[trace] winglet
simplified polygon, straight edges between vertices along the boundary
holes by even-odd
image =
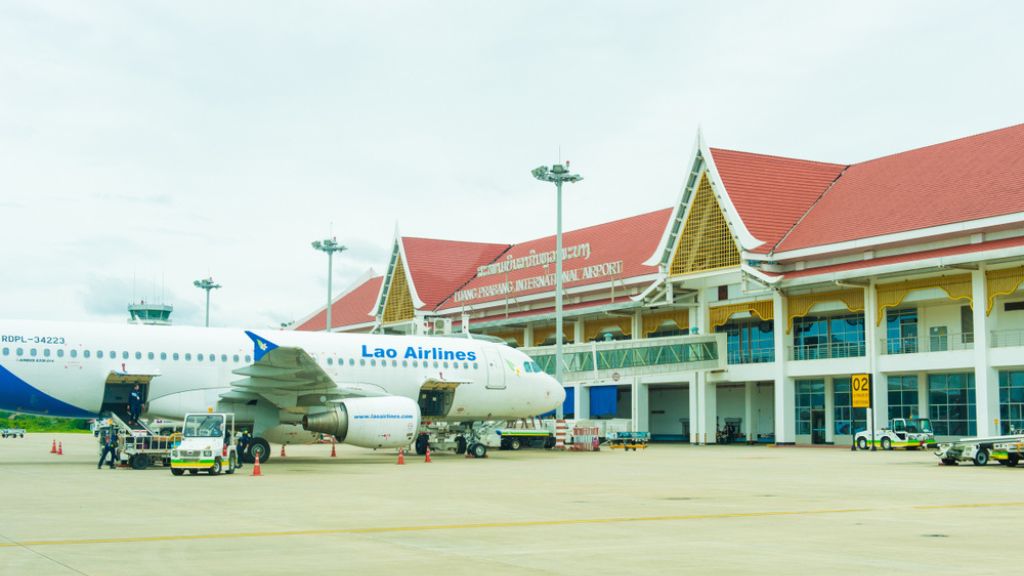
[[[245,334],[254,342],[254,361],[259,362],[266,354],[279,347],[279,346],[261,337],[250,331],[245,331]]]

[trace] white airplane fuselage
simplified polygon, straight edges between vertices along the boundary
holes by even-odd
[[[179,419],[186,413],[216,410],[222,394],[232,391],[231,383],[241,378],[232,371],[254,364],[254,341],[240,329],[23,321],[0,321],[0,409],[66,417],[92,417],[103,409],[106,381],[111,374],[151,375],[146,402],[146,415]],[[425,380],[459,382],[446,417],[432,419],[465,422],[530,417],[552,410],[564,400],[564,390],[552,377],[538,370],[527,355],[507,346],[486,341],[457,338],[255,330],[260,337],[279,346],[302,348],[335,383],[376,387],[391,395],[418,400]],[[308,408],[282,409],[281,423],[297,423]]]

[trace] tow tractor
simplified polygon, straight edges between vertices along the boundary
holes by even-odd
[[[929,418],[895,418],[889,421],[888,425],[880,430],[876,430],[874,434],[874,443],[884,450],[891,450],[897,448],[914,449],[935,447],[934,433]],[[855,437],[855,443],[858,449],[863,450],[868,449],[872,441],[872,436],[870,431],[865,430],[857,433]]]
[[[991,454],[991,458],[998,461],[1002,465],[1013,467],[1017,466],[1020,461],[1024,459],[1024,435],[1015,439],[1004,440],[993,444],[993,448]]]
[[[235,447],[231,441],[234,436],[234,413],[199,413],[185,415],[181,444],[171,451],[171,472],[176,476],[181,476],[187,471],[191,474],[196,474],[200,471],[207,471],[211,476],[222,473],[233,474],[238,467],[238,455]]]

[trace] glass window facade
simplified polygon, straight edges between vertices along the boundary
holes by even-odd
[[[916,308],[907,308],[905,309],[889,309],[886,313],[886,353],[891,354],[918,353],[918,317]]]
[[[727,323],[717,328],[716,332],[727,334],[727,363],[734,364],[774,362],[774,323],[750,319],[746,319]]]
[[[796,434],[811,434],[811,411],[817,409],[824,410],[825,404],[825,386],[823,380],[797,380],[795,384]]]
[[[838,435],[851,435],[867,428],[867,409],[863,408],[852,409],[851,386],[851,377],[833,378],[834,402],[834,433]]]
[[[794,360],[807,360],[833,358],[857,357],[865,355],[864,314],[857,313],[828,316],[807,316],[794,319]]]
[[[888,418],[907,418],[924,417],[919,408],[920,404],[919,400],[918,379],[916,375],[905,375],[901,376],[888,376]]]
[[[976,435],[975,406],[976,408],[974,374],[970,373],[942,374],[928,374],[928,381],[930,416],[935,434],[939,436],[971,436]]]
[[[1016,371],[1004,371],[999,373],[1000,409],[1001,431],[1005,434],[1018,433],[1024,429],[1024,372]]]

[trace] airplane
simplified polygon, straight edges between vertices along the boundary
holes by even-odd
[[[0,321],[0,410],[64,417],[95,417],[107,412],[125,413],[129,392],[138,383],[145,403],[144,417],[178,419],[191,412],[234,412],[238,421],[253,426],[250,459],[258,455],[262,463],[271,458],[269,443],[310,443],[322,433],[333,435],[338,441],[368,448],[402,448],[415,441],[418,449],[427,442],[420,429],[421,420],[450,423],[462,434],[458,446],[480,455],[487,451],[474,432],[474,423],[529,417],[554,410],[566,398],[564,388],[525,354],[502,343],[470,338],[360,334],[32,321]]]

